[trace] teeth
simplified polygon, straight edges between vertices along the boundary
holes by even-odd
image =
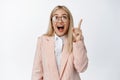
[[[58,29],[64,29],[64,26],[57,26]]]
[[[63,26],[57,26],[60,27],[65,27]]]

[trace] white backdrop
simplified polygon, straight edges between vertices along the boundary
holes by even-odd
[[[75,26],[77,26],[80,19],[80,18],[84,18],[83,19],[82,29],[88,54],[89,60],[89,65],[87,71],[81,74],[82,80],[120,80],[120,35],[119,37],[120,31],[120,0],[0,0],[0,80],[30,80],[31,78],[31,74],[33,62],[34,54],[35,56],[36,41],[38,36],[41,35],[46,32],[48,25],[49,16],[52,9],[57,5],[64,5],[68,7],[72,13],[73,14]]]

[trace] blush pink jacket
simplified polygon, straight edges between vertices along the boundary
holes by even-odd
[[[88,60],[86,52],[86,48],[85,47],[83,39],[82,41],[74,42],[73,45],[73,52],[71,53],[70,54],[67,50],[67,39],[65,39],[64,44],[61,60],[60,73],[58,73],[56,59],[54,51],[55,47],[55,41],[53,35],[52,37],[42,36],[38,38],[37,45],[36,54],[35,54],[33,67],[32,74],[32,80],[81,80],[79,74],[80,73],[85,71],[88,65]]]

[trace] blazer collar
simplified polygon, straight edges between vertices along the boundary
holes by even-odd
[[[66,64],[68,60],[69,54],[67,48],[68,48],[67,43],[68,45],[67,38],[65,38],[64,43],[64,47],[63,48],[61,60],[60,73],[60,78],[61,78],[64,72],[66,65]]]
[[[57,69],[57,64],[55,54],[54,52],[55,48],[55,41],[54,36],[50,36],[52,37],[47,37],[47,41],[50,42],[48,44],[50,45],[52,50],[51,49],[51,54],[52,58],[51,58],[53,62],[52,61],[53,65],[56,65],[54,66],[55,68],[56,73],[57,71],[56,75],[57,73],[60,78],[61,78],[64,72],[66,65],[66,64],[68,60],[69,54],[67,50],[68,46],[67,48],[68,41],[67,43],[67,38],[65,36],[64,41],[64,45],[62,53],[61,59],[60,63],[61,61],[60,72],[60,76]]]

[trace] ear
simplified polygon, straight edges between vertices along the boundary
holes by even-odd
[[[81,19],[78,25],[79,30],[81,27],[81,25],[83,20]]]

